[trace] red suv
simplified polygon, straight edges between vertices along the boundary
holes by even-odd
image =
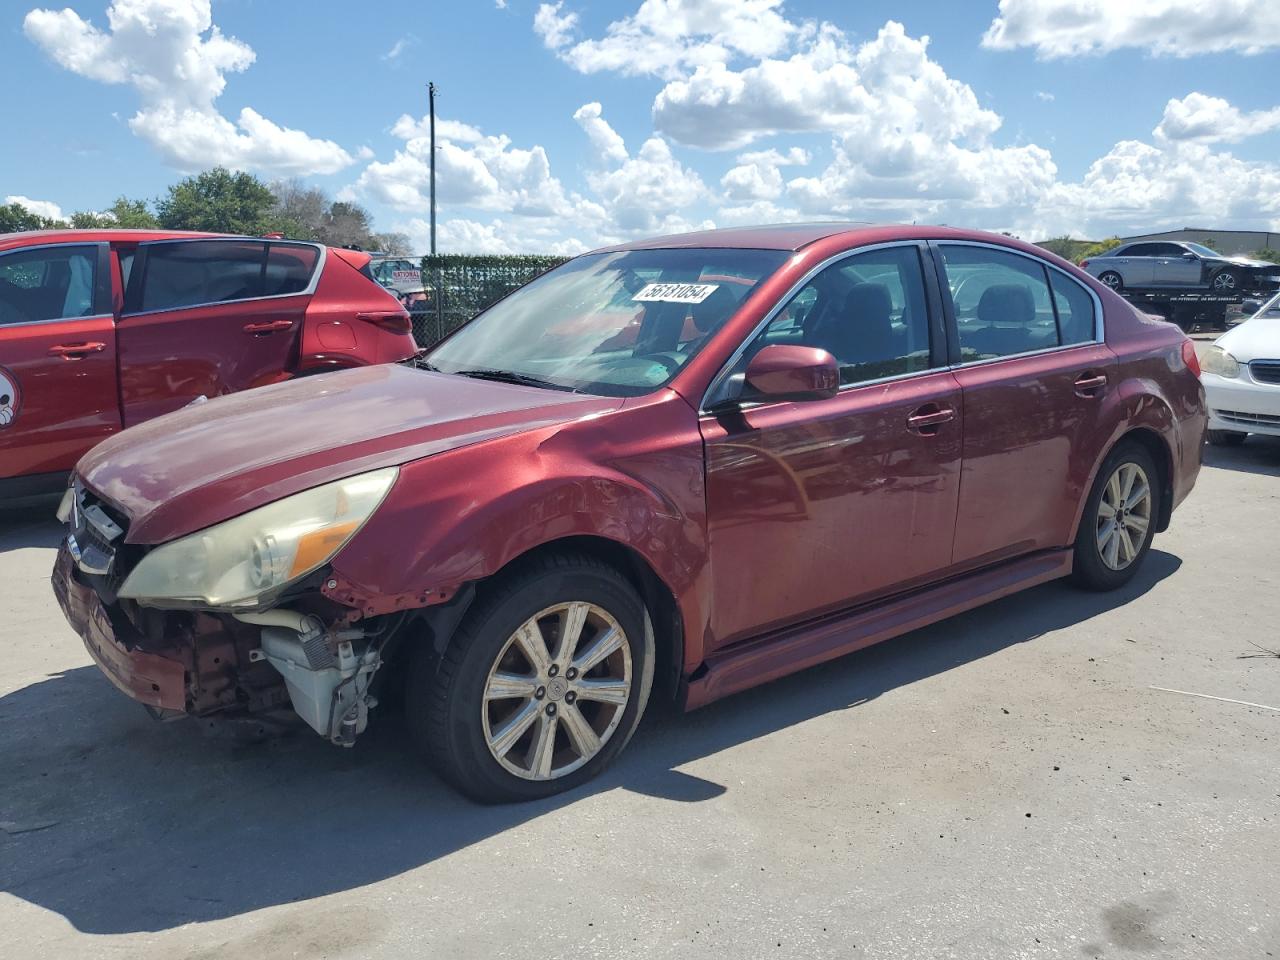
[[[216,400],[106,441],[81,462],[61,512],[71,530],[57,560],[53,587],[66,614],[111,682],[161,715],[238,716],[290,706],[326,739],[348,746],[363,729],[383,683],[401,685],[411,728],[442,773],[468,795],[488,801],[542,797],[590,779],[625,747],[655,687],[690,708],[1067,574],[1087,588],[1114,589],[1131,578],[1197,478],[1206,420],[1194,349],[1177,327],[1145,317],[1092,277],[1040,249],[1004,237],[939,228],[820,224],[707,232],[626,244],[577,257],[495,304],[412,366],[371,367]]]
[[[291,241],[125,230],[81,231],[60,230],[0,235],[0,499],[60,488],[69,469],[84,452],[109,434],[184,406],[201,396],[210,398],[320,370],[407,359],[416,352],[406,312],[367,272],[368,254]]]

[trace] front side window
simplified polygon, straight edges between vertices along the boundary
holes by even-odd
[[[56,246],[14,251],[0,256],[0,325],[27,323],[92,316],[99,311],[94,307],[97,288],[98,247],[91,245],[80,246]]]
[[[941,249],[954,308],[962,363],[1030,352],[1060,345],[1055,309],[1045,266],[1037,260],[1009,252],[983,247],[943,244]]]
[[[758,284],[776,271],[791,254],[783,251],[706,248],[682,248],[601,253],[579,257],[545,274],[486,309],[427,355],[427,364],[443,372],[510,380],[561,389],[615,396],[641,396],[667,383],[717,332]]]
[[[744,369],[751,356],[769,344],[792,344],[823,348],[839,362],[842,386],[927,370],[931,366],[928,310],[918,249],[914,246],[896,246],[856,254],[823,270],[797,293],[751,345],[740,364]]]
[[[182,309],[186,307],[300,293],[307,290],[319,256],[318,250],[310,245],[269,243],[250,240],[160,242],[147,246],[141,277],[132,269],[127,298],[127,312]]]

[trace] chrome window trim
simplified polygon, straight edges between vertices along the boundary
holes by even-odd
[[[147,310],[121,313],[121,319],[154,315],[158,313],[169,313],[229,304],[252,303],[304,296],[313,296],[327,261],[328,249],[326,245],[307,241],[275,240],[253,237],[220,237],[216,236],[147,241],[137,244],[137,249],[157,244],[208,242],[257,242],[265,244],[304,246],[319,249],[319,255],[310,280],[306,288],[297,292],[190,304],[176,307],[164,307]]]
[[[790,288],[741,342],[713,378],[702,396],[698,411],[700,416],[709,413],[712,395],[720,391],[748,347],[807,284],[825,269],[843,260],[873,251],[898,247],[910,247],[919,251],[925,240],[896,240],[844,250],[815,265]],[[945,367],[931,367],[925,370],[839,386],[838,393],[868,385],[916,376],[945,369]],[[741,405],[743,410],[777,402],[792,402],[788,401],[759,401]],[[928,267],[921,256],[922,283],[927,287],[923,273]]]
[[[109,241],[68,240],[60,242],[51,242],[11,247],[0,252],[0,262],[7,256],[37,250],[64,247],[93,247],[100,251],[103,246],[109,246]],[[4,324],[0,324],[0,329],[17,329],[59,323],[105,319],[114,319],[115,313],[93,313],[87,316],[50,318],[44,320],[28,321]]]
[[[1105,344],[1105,313],[1098,293],[1062,268],[1039,256],[1007,246],[981,241],[955,240],[930,241],[939,246],[958,246],[977,247],[995,250],[1021,257],[1056,272],[1088,293],[1094,303],[1095,323],[1095,335],[1093,339],[1017,354],[955,364],[954,367],[965,367],[980,363],[988,363],[1006,359],[1064,350],[1087,345]],[[946,267],[945,261],[940,266],[945,279]],[[947,296],[950,296],[950,287],[946,284]],[[1052,297],[1052,286],[1050,282],[1050,293]],[[954,302],[952,310],[954,320]]]

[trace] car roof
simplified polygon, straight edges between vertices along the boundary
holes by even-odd
[[[727,248],[796,251],[819,241],[839,236],[847,237],[851,246],[900,240],[958,239],[998,243],[1021,247],[1025,245],[1006,236],[953,227],[832,221],[828,222],[794,223],[714,229],[636,240],[601,248],[591,252],[596,253],[637,250],[684,248]]]
[[[104,228],[100,229],[60,229],[27,231],[15,233],[0,234],[0,249],[55,243],[80,242],[108,242],[128,240],[138,242],[155,240],[190,238],[225,237],[235,235],[192,231],[145,229]]]

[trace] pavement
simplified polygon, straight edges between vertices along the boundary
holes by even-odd
[[[519,806],[480,808],[451,793],[414,755],[395,717],[379,718],[353,750],[343,752],[305,731],[255,746],[207,738],[190,722],[158,724],[106,683],[56,610],[47,581],[59,532],[47,504],[0,516],[0,614],[6,651],[0,675],[0,954],[17,959],[668,957],[691,958],[1249,958],[1280,957],[1280,710],[1280,661],[1258,647],[1279,648],[1280,443],[1253,438],[1240,450],[1209,449],[1199,485],[1127,589],[1097,596],[1052,583],[685,716],[654,710],[619,763],[601,779],[565,797]]]

